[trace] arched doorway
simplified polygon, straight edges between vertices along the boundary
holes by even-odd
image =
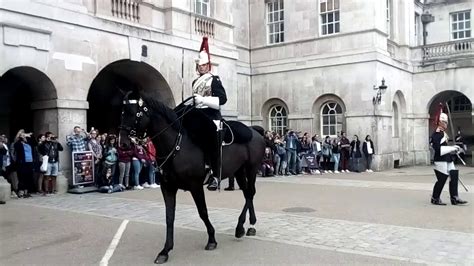
[[[88,94],[89,108],[87,112],[87,121],[88,129],[93,126],[101,132],[116,133],[120,122],[120,116],[123,97],[123,93],[132,90],[136,89],[158,99],[170,107],[174,107],[175,105],[171,89],[162,75],[153,67],[146,63],[127,60],[122,60],[111,63],[102,69],[93,81]]]
[[[55,130],[51,127],[57,126],[57,123],[49,123],[45,113],[38,110],[32,110],[32,103],[36,102],[53,100],[57,99],[57,94],[55,86],[49,78],[42,72],[32,67],[26,66],[21,66],[9,70],[0,77],[0,132],[5,134],[10,137],[11,142],[19,129],[25,129],[26,132],[42,133],[47,130]]]
[[[430,136],[435,129],[433,124],[436,111],[439,103],[443,103],[444,106],[448,105],[450,109],[453,121],[449,121],[450,125],[448,127],[448,135],[451,141],[454,137],[452,132],[451,125],[455,132],[456,135],[459,129],[460,130],[468,147],[468,151],[466,151],[466,155],[471,155],[473,150],[474,142],[474,125],[473,127],[474,119],[472,109],[472,101],[467,96],[460,92],[456,91],[443,91],[434,96],[430,102],[428,107],[430,119],[429,124],[429,130]]]
[[[444,105],[448,104],[451,112],[453,121],[450,122],[457,133],[457,129],[461,129],[464,135],[474,136],[474,131],[472,117],[472,101],[463,94],[457,91],[443,91],[433,97],[429,104],[430,126],[429,132],[432,133],[434,130],[433,121],[436,110],[440,102]]]

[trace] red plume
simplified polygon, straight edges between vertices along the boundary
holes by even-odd
[[[207,37],[203,37],[201,45],[199,52],[200,52],[204,50],[205,50],[208,55],[209,65],[209,70],[211,69],[210,52],[209,50],[208,39]]]
[[[433,124],[435,128],[439,126],[438,125],[440,118],[441,114],[443,111],[443,104],[440,102],[435,113]]]

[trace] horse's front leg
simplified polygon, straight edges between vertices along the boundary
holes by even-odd
[[[200,217],[203,221],[207,229],[208,237],[208,242],[205,248],[207,250],[213,250],[217,247],[217,243],[215,239],[215,230],[210,221],[208,216],[207,205],[206,207],[205,196],[204,191],[202,185],[200,185],[195,189],[191,190],[191,193],[194,200],[199,213]]]
[[[166,232],[166,241],[163,250],[159,253],[154,262],[157,264],[162,264],[168,261],[168,253],[173,249],[174,243],[174,222],[175,216],[176,200],[177,188],[169,188],[163,184],[161,188],[165,203],[166,211],[166,223],[167,227]]]

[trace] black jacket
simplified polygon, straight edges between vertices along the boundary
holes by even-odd
[[[38,148],[39,152],[42,156],[47,155],[49,156],[48,161],[49,163],[53,163],[58,162],[59,158],[59,151],[63,151],[63,147],[62,146],[59,142],[46,141],[41,144],[40,144]]]
[[[452,162],[453,160],[451,154],[447,153],[449,154],[441,155],[440,152],[441,146],[447,146],[448,144],[446,139],[442,142],[441,142],[444,136],[444,132],[440,131],[442,132],[434,132],[431,137],[431,144],[434,150],[434,157],[433,161],[444,162]]]
[[[18,164],[25,163],[25,158],[24,149],[23,145],[21,141],[16,141],[14,144],[15,159],[15,163]],[[35,150],[37,143],[34,139],[35,138],[28,137],[26,138],[27,144],[29,144],[31,146],[31,150],[32,154],[33,162],[36,162],[37,160],[37,155],[35,151]]]
[[[360,142],[358,139],[357,141],[353,140],[350,144],[350,147],[351,157],[355,158],[359,158],[361,157]],[[354,150],[355,147],[355,152]]]
[[[365,140],[363,143],[363,152],[365,155],[366,156],[370,155],[368,154],[367,143]],[[371,145],[372,151],[373,153],[371,154],[375,154],[375,150],[374,145],[372,141],[373,140],[368,141],[370,142],[370,147]]]

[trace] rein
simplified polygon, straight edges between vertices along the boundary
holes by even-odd
[[[165,159],[157,168],[161,170],[163,166],[175,153],[181,149],[180,144],[182,140],[182,132],[181,134],[182,126],[182,118],[188,113],[195,108],[194,104],[193,106],[186,106],[187,110],[173,121],[169,124],[163,129],[151,137],[150,136],[150,141],[158,137],[170,128],[172,125],[178,121],[180,122],[180,126],[176,137],[175,146],[168,154],[167,156],[161,157],[156,156],[157,160]],[[144,102],[141,98],[138,102],[136,100],[132,100],[124,101],[124,104],[136,104],[139,106],[139,110],[136,115],[135,128],[127,127],[126,128],[122,126],[120,127],[129,131],[129,133],[138,133],[136,128],[140,123],[141,117],[146,114],[150,118],[148,111],[148,107],[144,106]]]

